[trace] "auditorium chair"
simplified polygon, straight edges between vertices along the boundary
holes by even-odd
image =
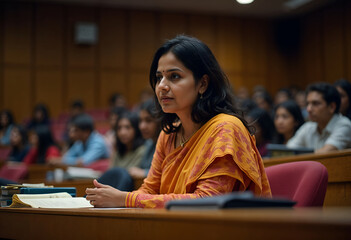
[[[270,184],[273,197],[283,197],[297,202],[296,207],[302,207],[323,206],[323,204],[326,192],[328,180],[328,173],[326,167],[321,163],[313,161],[300,161],[294,162],[280,164],[268,167],[266,169],[267,176]]]

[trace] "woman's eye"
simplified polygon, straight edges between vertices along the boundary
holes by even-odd
[[[180,77],[180,75],[175,73],[174,72],[171,76],[171,79],[179,79]]]
[[[162,76],[160,75],[158,76],[156,76],[156,81],[159,82],[162,80]]]

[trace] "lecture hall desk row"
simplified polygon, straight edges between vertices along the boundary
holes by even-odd
[[[265,159],[264,162],[265,167],[267,167],[278,164],[296,161],[317,161],[325,165],[328,170],[328,186],[324,204],[324,206],[351,206],[351,149],[343,150],[325,154],[306,154],[291,156],[287,156],[277,157],[269,159]],[[84,196],[86,187],[93,187],[92,180],[77,180],[75,181],[66,181],[59,183],[51,182],[47,182],[47,184],[51,184],[57,187],[67,187],[69,186],[77,188],[77,196]],[[54,170],[54,167],[39,165],[32,165],[29,170],[28,181],[33,183],[36,182],[41,182],[45,181],[46,172],[49,170]],[[136,186],[140,186],[143,181],[139,180],[134,182]]]
[[[269,159],[264,160],[264,166],[267,167],[279,164],[297,161],[317,161],[323,164],[327,168],[328,172],[328,183],[324,206],[351,206],[351,149],[349,149],[323,154],[317,154],[313,153],[309,154],[304,154],[292,156],[287,156],[277,157]],[[351,233],[350,238],[351,240]]]
[[[284,209],[246,209],[183,211],[170,211],[163,209],[122,209],[118,210],[106,209],[28,209],[0,208],[0,238],[11,239],[141,239],[193,240],[198,239],[204,240],[211,239],[227,240],[232,239],[254,240],[258,239],[263,240],[267,239],[272,240],[296,240],[351,239],[351,208],[316,208]]]

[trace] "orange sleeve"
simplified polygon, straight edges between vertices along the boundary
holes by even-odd
[[[166,202],[171,200],[180,199],[198,198],[202,197],[219,195],[234,191],[241,191],[245,190],[250,182],[250,179],[245,176],[240,170],[238,166],[232,161],[230,161],[230,155],[221,158],[217,158],[207,169],[202,175],[200,179],[190,192],[185,194],[166,194],[150,193],[145,187],[133,192],[127,194],[125,202],[126,207],[151,208],[163,208]],[[226,172],[231,172],[230,176],[228,175],[213,176],[213,172],[216,172],[219,168],[228,170]]]
[[[194,193],[182,194],[149,194],[137,192],[132,192],[128,193],[125,202],[125,207],[148,208],[163,208],[166,202],[171,200],[182,199],[191,199],[222,194],[226,193],[231,192],[233,188],[235,183],[235,179],[231,177],[227,176],[219,176],[199,181],[196,189]]]

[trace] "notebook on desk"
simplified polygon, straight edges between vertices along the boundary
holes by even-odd
[[[170,210],[199,210],[203,209],[205,210],[214,209],[237,208],[251,208],[274,207],[290,207],[295,206],[296,202],[285,199],[269,198],[257,197],[251,192],[231,192],[233,193],[218,196],[202,198],[195,199],[191,199],[173,200],[166,203],[166,208]]]
[[[313,153],[314,151],[314,149],[308,148],[298,147],[300,148],[290,148],[283,144],[267,144],[268,157],[288,156],[296,155],[298,154]]]

